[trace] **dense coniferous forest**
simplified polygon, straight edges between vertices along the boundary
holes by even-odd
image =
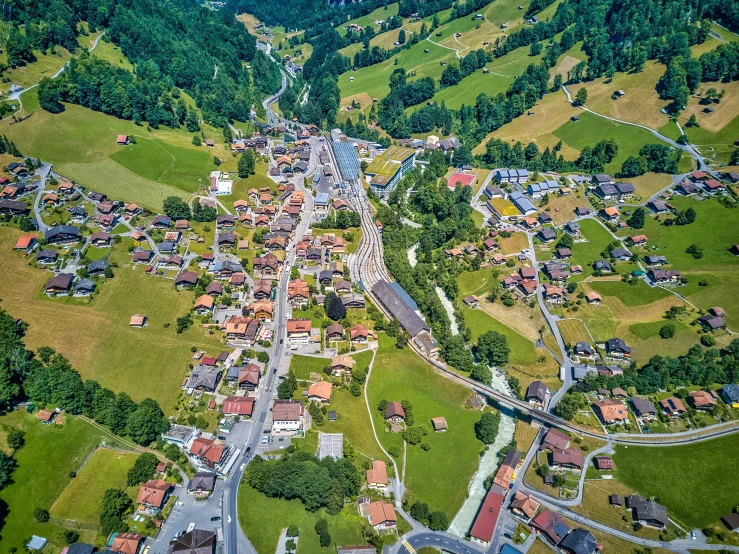
[[[55,0],[49,3],[32,2],[13,11],[13,22],[24,25],[24,34],[14,29],[8,43],[8,65],[22,65],[33,60],[33,49],[44,51],[58,45],[80,55],[58,79],[42,81],[39,91],[42,108],[55,112],[63,110],[60,101],[76,103],[119,117],[147,122],[153,126],[164,125],[176,127],[185,121],[178,89],[184,90],[194,98],[206,122],[222,127],[228,119],[247,120],[252,105],[279,88],[281,79],[278,68],[256,48],[256,39],[231,15],[206,9],[191,0],[152,1],[148,0],[127,0],[83,3],[70,0]],[[104,40],[111,40],[135,66],[134,75],[101,60],[90,60],[86,52],[78,52],[77,34],[87,33],[78,21],[88,21],[90,31],[105,30]]]

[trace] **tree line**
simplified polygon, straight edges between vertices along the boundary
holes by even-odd
[[[49,347],[40,347],[36,353],[26,349],[23,340],[26,324],[18,323],[4,310],[0,310],[0,397],[0,407],[7,409],[17,402],[27,399],[41,406],[54,406],[74,415],[84,415],[109,428],[115,434],[128,437],[137,444],[148,445],[169,428],[169,424],[157,402],[149,398],[137,403],[126,393],[115,393],[93,380],[83,380],[65,357]]]
[[[361,474],[350,460],[343,458],[336,461],[331,458],[318,459],[315,455],[300,451],[286,452],[280,459],[268,461],[257,455],[252,460],[248,467],[246,481],[253,488],[269,497],[301,500],[307,510],[313,512],[324,507],[328,513],[334,515],[339,513],[343,507],[345,498],[356,496],[361,488]]]

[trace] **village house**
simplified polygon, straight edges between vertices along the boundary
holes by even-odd
[[[287,323],[287,339],[294,343],[307,343],[310,339],[312,324],[310,319],[290,319]]]
[[[307,397],[309,401],[314,401],[320,404],[326,404],[330,403],[332,388],[332,384],[327,381],[320,381],[309,386]]]
[[[222,407],[224,415],[228,415],[244,417],[251,417],[254,407],[255,401],[255,397],[237,396],[229,396],[224,399],[223,407]]]
[[[665,507],[638,495],[633,495],[626,498],[626,507],[632,511],[632,518],[635,523],[637,522],[642,525],[658,529],[664,529],[669,523],[668,513]]]
[[[36,259],[37,263],[41,265],[48,265],[56,263],[58,259],[58,255],[56,251],[47,249],[41,251],[37,254]]]
[[[366,327],[361,324],[358,324],[350,328],[350,341],[353,343],[363,343],[368,341],[369,331]]]
[[[266,321],[268,322],[272,320],[273,312],[273,306],[271,301],[267,300],[262,300],[251,303],[247,308],[250,315],[253,315],[254,318],[260,321]]]
[[[344,328],[338,323],[333,323],[327,327],[325,332],[326,338],[330,341],[339,341],[343,340],[344,334]]]
[[[657,411],[654,405],[651,401],[638,397],[632,397],[631,402],[632,408],[636,416],[643,422],[654,420],[656,417]]]
[[[173,488],[173,485],[163,480],[149,480],[140,487],[136,502],[139,511],[154,514],[159,512],[165,505]]]
[[[38,244],[37,236],[33,235],[21,235],[17,240],[14,246],[14,250],[18,250],[22,251],[27,255],[31,253],[35,248]]]
[[[198,315],[202,315],[211,313],[213,309],[214,303],[213,297],[207,294],[205,294],[195,299],[194,310]]]
[[[531,404],[541,406],[545,404],[549,396],[549,390],[545,383],[539,380],[536,380],[531,383],[527,389],[525,396],[525,400]]]
[[[397,424],[401,423],[405,421],[405,414],[404,410],[402,406],[399,402],[394,401],[388,402],[388,404],[384,414],[386,421]]]
[[[366,477],[367,487],[371,489],[386,493],[388,489],[389,483],[387,473],[386,463],[381,460],[372,460],[371,469],[366,471]]]
[[[535,516],[540,506],[538,502],[525,492],[517,491],[509,507],[512,513],[527,522],[533,517]]]
[[[695,410],[700,411],[710,411],[717,403],[717,395],[712,391],[693,391],[688,396],[688,400]]]
[[[305,413],[303,404],[297,400],[276,400],[273,402],[272,413],[273,426],[272,430],[273,434],[281,434],[292,435],[298,433],[302,433],[304,421]]]
[[[229,449],[228,445],[217,440],[201,437],[194,439],[190,448],[189,453],[197,467],[205,469],[214,470],[219,469],[226,460],[228,456]]]
[[[65,296],[70,292],[72,284],[75,278],[75,275],[70,273],[58,273],[47,282],[44,288],[44,293],[48,296]]]
[[[397,526],[397,518],[393,504],[391,504],[386,502],[376,501],[369,504],[369,521],[373,528],[378,531],[391,529],[395,529]]]
[[[543,508],[530,522],[531,526],[536,530],[553,545],[557,546],[570,531],[571,529],[559,514]]]
[[[593,407],[596,413],[603,422],[608,425],[628,421],[628,412],[624,404],[616,400],[607,399],[593,404]]]
[[[681,399],[674,397],[669,397],[671,398],[664,399],[660,401],[660,406],[664,412],[668,417],[679,417],[687,413],[687,411]]]
[[[194,288],[197,284],[199,279],[199,275],[189,271],[185,271],[178,274],[175,278],[175,286],[180,289],[187,288]]]
[[[605,346],[607,357],[615,359],[628,359],[631,355],[631,349],[621,338],[613,338],[606,341]]]

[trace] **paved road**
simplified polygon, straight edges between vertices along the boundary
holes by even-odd
[[[409,552],[402,542],[407,541],[416,551],[424,547],[431,547],[436,548],[445,552],[451,552],[457,554],[480,554],[486,551],[485,549],[473,543],[466,541],[448,533],[438,532],[427,530],[421,531],[411,531],[404,536],[394,545],[384,550],[390,554],[406,554]]]
[[[254,453],[260,444],[262,433],[266,426],[267,416],[278,381],[277,369],[284,352],[284,342],[286,338],[287,304],[287,284],[289,280],[290,268],[295,262],[295,243],[306,233],[313,214],[313,196],[305,189],[302,179],[297,179],[295,189],[305,191],[305,206],[299,223],[287,251],[281,277],[278,283],[276,297],[276,325],[273,347],[267,373],[266,383],[256,404],[255,412],[252,417],[253,427],[244,447]],[[224,513],[223,528],[226,554],[256,554],[255,550],[246,537],[237,520],[237,499],[238,489],[244,470],[240,466],[236,466],[227,480],[224,492]],[[251,459],[250,455],[246,460]]]
[[[34,172],[40,177],[40,179],[34,200],[33,209],[38,229],[41,233],[45,233],[49,227],[43,221],[41,214],[41,207],[40,205],[41,199],[44,194],[47,180],[51,171],[52,166],[49,164],[43,163],[41,167]]]

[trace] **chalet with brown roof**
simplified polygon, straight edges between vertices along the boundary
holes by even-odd
[[[327,381],[321,381],[311,385],[308,390],[308,400],[326,404],[330,403],[332,388],[332,384]]]
[[[255,280],[253,287],[253,292],[255,299],[260,300],[266,299],[271,297],[272,291],[272,282],[268,280],[260,280]],[[290,290],[288,285],[288,291]]]
[[[596,292],[595,291],[591,291],[586,294],[586,300],[589,304],[597,306],[601,303],[602,299],[600,295]]]
[[[443,417],[431,417],[432,426],[435,432],[446,432],[448,429],[448,425],[446,419]]]
[[[371,469],[366,471],[366,480],[368,488],[384,492],[388,490],[389,483],[387,473],[386,463],[381,460],[373,460],[372,463]]]
[[[243,288],[246,278],[245,273],[237,272],[232,274],[229,278],[229,285],[233,288]]]
[[[351,372],[353,368],[354,360],[351,356],[347,355],[337,355],[332,358],[331,362],[331,366],[332,374],[338,376]]]
[[[557,468],[562,467],[571,469],[582,470],[584,466],[584,459],[580,450],[575,448],[570,448],[566,449],[556,449],[552,451],[552,467]]]
[[[128,217],[132,217],[142,212],[142,210],[139,206],[134,203],[127,203],[124,208],[124,215]]]
[[[544,439],[540,448],[540,450],[548,449],[552,450],[557,449],[563,449],[568,448],[570,441],[570,437],[564,433],[556,429],[550,429]]]
[[[620,423],[628,420],[628,411],[625,405],[617,400],[607,399],[593,404],[593,407],[596,413],[605,424],[609,424]]]
[[[717,403],[717,395],[712,391],[694,391],[689,394],[688,400],[697,411],[710,411]]]
[[[129,143],[129,139],[127,135],[117,135],[117,144],[120,145],[128,145]]]
[[[254,364],[247,364],[244,368],[240,370],[237,379],[237,385],[240,390],[256,390],[261,376],[261,372],[258,366]]]
[[[146,326],[147,316],[143,314],[136,314],[130,317],[130,327],[137,327],[142,328]]]
[[[525,492],[517,491],[510,505],[510,509],[513,513],[527,521],[534,517],[539,508],[540,504]]]
[[[173,489],[173,485],[163,480],[151,480],[144,483],[140,488],[137,496],[136,503],[139,507],[139,511],[150,511],[157,512],[165,505],[170,493]]]
[[[344,329],[341,324],[337,323],[333,323],[326,328],[325,334],[329,341],[339,341],[343,340],[344,336]]]
[[[681,399],[675,397],[671,397],[660,401],[660,405],[665,414],[669,417],[678,417],[684,415],[687,411]]]
[[[273,306],[271,301],[267,300],[262,300],[251,303],[248,307],[248,310],[250,314],[254,316],[257,320],[262,321],[271,321],[273,314]]]
[[[182,272],[175,277],[175,284],[179,289],[186,288],[192,288],[196,286],[199,280],[199,276],[193,272],[187,271]]]
[[[200,437],[193,440],[189,453],[201,467],[206,467],[210,469],[220,466],[227,456],[229,446],[216,440]]]
[[[593,460],[594,465],[597,470],[602,471],[606,470],[607,471],[613,470],[615,466],[612,458],[608,456],[595,456]]]
[[[367,342],[369,334],[369,330],[364,326],[360,324],[358,324],[350,328],[350,341],[360,343]]]
[[[117,552],[121,554],[137,554],[143,540],[143,536],[134,532],[124,532],[122,533],[118,533],[114,538],[110,548],[113,552]]]
[[[385,420],[394,423],[402,423],[405,419],[405,413],[401,403],[394,401],[389,402],[385,411]]]
[[[214,303],[214,298],[206,293],[195,300],[194,309],[195,313],[201,315],[210,313],[213,309]]]

